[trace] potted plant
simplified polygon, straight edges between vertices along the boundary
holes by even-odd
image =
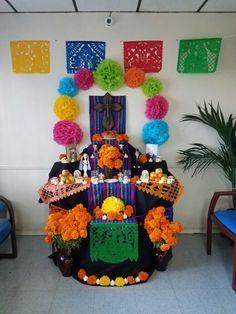
[[[191,121],[204,124],[212,128],[217,132],[219,140],[219,145],[217,149],[210,148],[200,143],[195,143],[191,144],[191,147],[185,150],[179,150],[180,157],[178,164],[182,165],[184,170],[194,169],[193,174],[194,175],[206,170],[209,166],[214,165],[218,166],[223,172],[226,178],[231,182],[233,191],[236,187],[236,125],[235,118],[231,113],[227,120],[225,118],[219,104],[214,108],[212,102],[207,104],[204,100],[204,106],[197,105],[198,114],[184,114],[181,121]],[[236,206],[236,197],[233,200],[234,209]]]
[[[166,211],[164,207],[160,206],[159,207],[155,207],[148,211],[145,217],[144,224],[144,228],[147,232],[155,250],[155,266],[156,270],[162,271],[166,270],[168,263],[172,256],[172,252],[171,248],[177,244],[176,234],[182,231],[183,228],[181,223],[169,221],[166,215]]]
[[[87,227],[88,223],[92,220],[92,216],[88,212],[86,208],[81,204],[80,204],[70,210],[60,209],[53,210],[49,213],[48,217],[48,221],[45,227],[46,236],[45,241],[49,244],[54,244],[59,249],[59,253],[57,257],[57,264],[63,275],[64,276],[69,276],[72,274],[73,264],[73,259],[71,253],[72,251],[80,246],[82,239],[87,237]]]

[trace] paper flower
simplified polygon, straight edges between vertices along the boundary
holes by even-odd
[[[135,67],[131,67],[133,68],[128,69],[125,74],[125,81],[128,86],[132,88],[138,87],[142,85],[144,81],[145,77],[145,74],[143,70]]]
[[[144,83],[142,87],[144,95],[150,97],[158,95],[161,93],[163,87],[161,81],[159,79],[152,77],[148,77],[150,78],[145,79]]]
[[[54,106],[54,112],[59,119],[64,120],[74,120],[77,116],[79,112],[79,105],[76,100],[68,96],[61,96],[55,101]]]
[[[53,131],[53,135],[54,141],[60,145],[64,145],[76,144],[80,143],[83,137],[83,133],[79,125],[71,121],[65,120],[64,120],[57,122],[54,126]]]
[[[163,119],[166,115],[168,111],[169,105],[167,100],[162,96],[155,96],[146,100],[146,109],[145,114],[148,119]]]
[[[117,277],[115,280],[115,284],[117,287],[121,287],[125,285],[125,282],[123,278],[121,277]]]
[[[93,78],[93,74],[91,70],[84,68],[80,68],[74,75],[74,79],[76,84],[79,88],[79,89],[83,90],[87,90],[92,86],[94,81]]]
[[[124,202],[120,199],[114,196],[109,196],[111,197],[107,197],[103,202],[102,207],[102,212],[108,214],[106,213],[112,212],[116,213],[122,211],[124,211],[125,207]]]
[[[162,120],[152,120],[144,125],[142,132],[142,134],[143,140],[145,144],[159,144],[159,145],[164,143],[168,140],[169,136],[169,130],[168,126],[166,122]]]
[[[78,92],[78,89],[75,83],[74,79],[73,79],[69,77],[63,77],[59,82],[58,92],[62,95],[64,95],[72,97],[76,96]]]
[[[107,276],[105,275],[101,277],[100,280],[100,285],[103,286],[109,286],[110,282],[110,278]]]
[[[99,64],[94,73],[94,79],[97,85],[102,89],[106,91],[114,91],[118,89],[122,86],[124,81],[122,69],[120,65],[114,61],[109,59],[105,59]]]

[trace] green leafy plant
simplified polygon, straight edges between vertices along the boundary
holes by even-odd
[[[190,148],[183,150],[179,150],[180,158],[178,164],[182,165],[184,170],[194,169],[193,174],[194,175],[205,171],[209,166],[214,165],[218,166],[223,172],[225,176],[232,184],[232,189],[236,189],[236,121],[232,114],[229,115],[228,119],[225,118],[218,102],[215,109],[211,101],[208,105],[204,100],[204,106],[197,105],[198,114],[184,114],[180,122],[185,122],[190,121],[204,124],[212,128],[217,132],[219,145],[218,148],[213,149],[199,143],[192,143]],[[234,197],[234,207],[236,207],[236,200]]]

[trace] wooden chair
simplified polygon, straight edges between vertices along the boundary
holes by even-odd
[[[234,208],[221,210],[215,210],[216,204],[220,196],[236,196],[236,191],[221,191],[214,193],[209,205],[207,221],[207,254],[211,256],[212,238],[212,222],[214,222],[221,232],[231,239],[234,243],[233,256],[233,271],[232,284],[232,288],[236,293],[236,211]]]
[[[11,241],[11,253],[0,253],[0,258],[16,258],[17,256],[17,243],[16,239],[15,222],[14,213],[12,205],[10,201],[4,197],[0,195],[0,246],[10,235]]]

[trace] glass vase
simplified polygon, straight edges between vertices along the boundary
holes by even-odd
[[[159,249],[157,249],[155,250],[154,259],[154,265],[156,270],[161,271],[165,271],[169,262],[173,255],[172,253],[172,249],[170,248],[169,250],[165,251],[164,252]]]
[[[70,250],[62,250],[62,251],[58,253],[57,260],[57,265],[61,272],[63,276],[68,277],[72,275],[74,263],[72,255]]]

